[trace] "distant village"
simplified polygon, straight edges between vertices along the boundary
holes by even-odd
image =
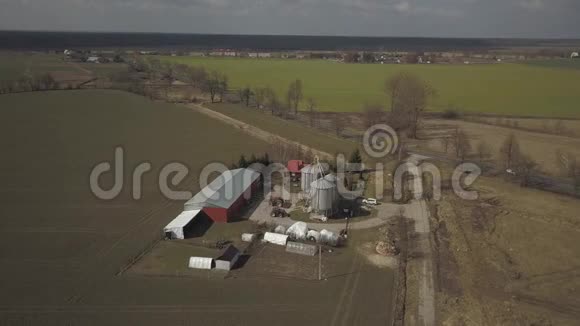
[[[337,62],[375,64],[475,64],[522,61],[527,60],[542,60],[572,58],[580,58],[579,52],[556,49],[521,50],[521,51],[505,49],[474,51],[433,51],[429,52],[389,51],[298,51],[275,52],[243,50],[221,49],[215,49],[203,51],[137,50],[67,50],[62,52],[67,60],[92,63],[122,62],[125,55],[157,55],[203,57],[216,57],[262,59],[289,59],[306,60],[311,59],[328,60]]]

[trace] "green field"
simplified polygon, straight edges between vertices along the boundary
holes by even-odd
[[[320,132],[298,121],[290,121],[250,108],[236,104],[215,103],[207,106],[211,109],[261,129],[288,139],[331,154],[342,153],[348,156],[358,145],[354,142],[337,137],[327,133]]]
[[[344,64],[327,61],[313,60],[255,59],[176,57],[164,57],[165,60],[193,65],[202,65],[210,69],[217,69],[228,74],[232,87],[257,86],[271,86],[282,96],[292,79],[300,78],[303,82],[305,97],[314,97],[324,111],[358,111],[367,103],[381,103],[387,105],[388,100],[382,89],[386,79],[401,71],[407,71],[420,76],[432,84],[438,90],[438,96],[433,103],[431,110],[446,110],[451,104],[465,112],[531,116],[570,117],[580,117],[580,71],[573,69],[548,68],[534,65],[518,64],[460,65],[384,65]]]
[[[38,74],[57,71],[60,72],[74,72],[78,71],[75,67],[64,62],[61,55],[34,54],[24,53],[0,53],[0,80],[12,80],[17,79],[27,72],[34,74]]]

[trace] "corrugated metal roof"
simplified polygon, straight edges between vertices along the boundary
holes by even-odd
[[[201,210],[196,210],[184,211],[181,213],[165,227],[166,230],[174,228],[182,228],[186,226]]]
[[[336,188],[336,186],[334,183],[327,180],[323,178],[319,178],[321,179],[316,180],[311,183],[311,188],[316,189],[329,189]]]
[[[201,209],[207,207],[229,208],[251,185],[255,181],[259,178],[259,173],[251,169],[238,169],[226,171],[219,176],[188,201],[184,205],[186,211],[190,210]]]

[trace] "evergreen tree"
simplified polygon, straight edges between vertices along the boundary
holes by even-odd
[[[359,149],[357,147],[351,154],[349,162],[352,163],[362,163],[362,157],[361,157]]]

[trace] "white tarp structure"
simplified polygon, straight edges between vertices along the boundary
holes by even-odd
[[[307,239],[311,241],[316,242],[318,243],[320,240],[320,232],[319,232],[315,230],[309,230],[307,234]]]
[[[263,240],[266,242],[284,246],[286,245],[288,239],[288,235],[279,234],[270,232],[265,232]]]
[[[303,222],[296,222],[286,230],[286,235],[287,235],[291,238],[297,240],[305,240],[308,232],[308,228],[307,223]]]
[[[185,211],[180,214],[165,227],[164,230],[165,234],[171,239],[184,239],[184,230],[187,225],[194,219],[201,210],[193,210],[189,211]]]
[[[252,242],[256,239],[257,235],[256,234],[248,233],[243,233],[241,236],[242,241],[247,242]]]
[[[212,258],[204,257],[190,257],[188,266],[189,268],[200,269],[211,270],[212,268],[213,259]]]
[[[323,243],[333,246],[337,245],[339,240],[339,236],[336,234],[327,230],[323,229],[320,233],[320,242]]]
[[[274,229],[275,234],[276,233],[281,234],[285,234],[286,232],[286,228],[284,226],[280,225],[278,226]]]

